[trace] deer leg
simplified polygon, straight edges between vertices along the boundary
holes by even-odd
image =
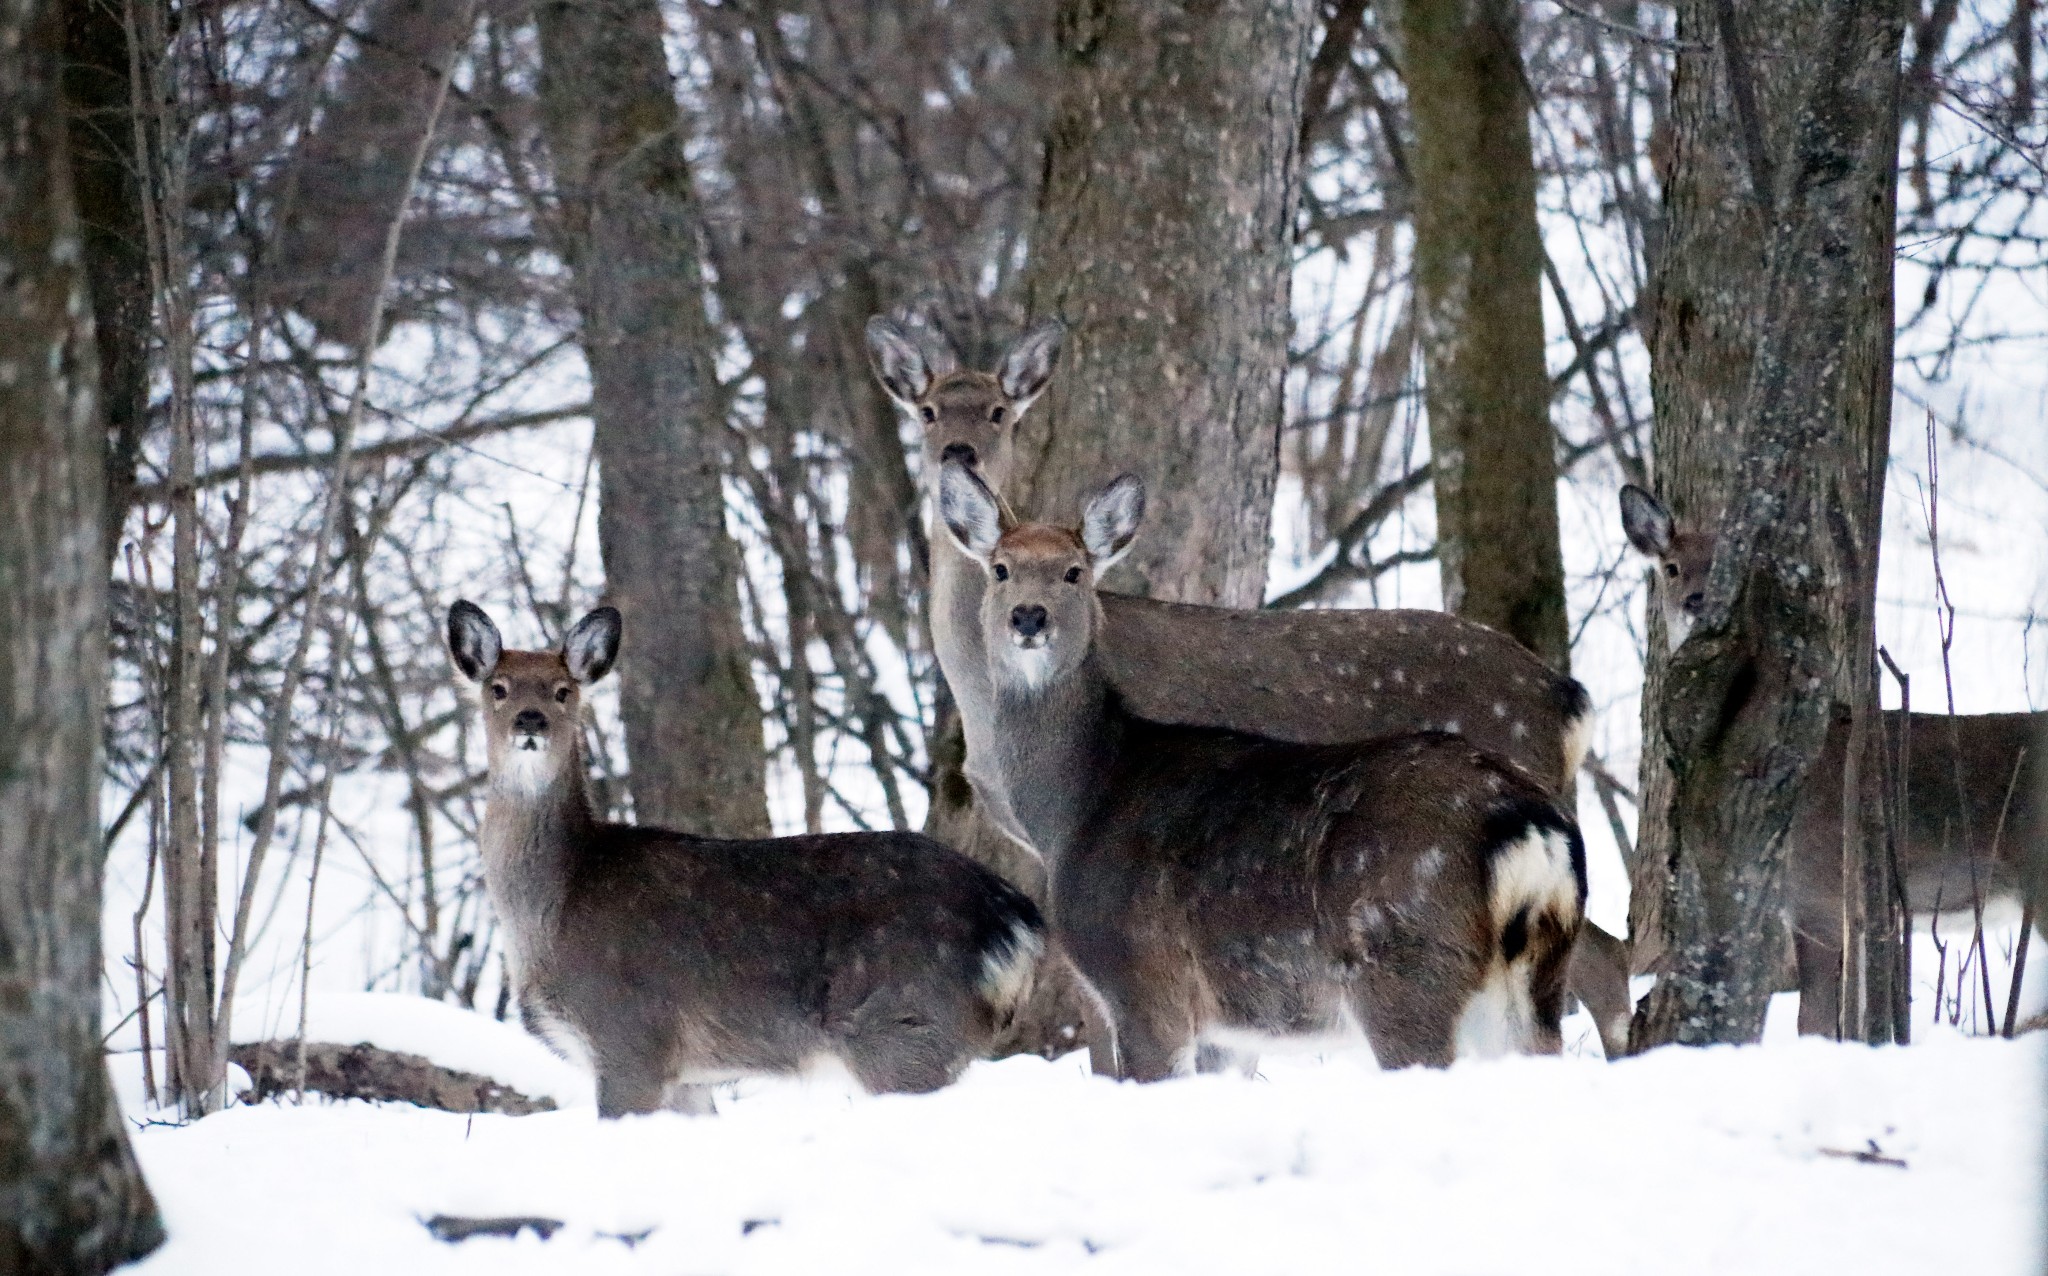
[[[677,1082],[666,1086],[662,1105],[665,1110],[686,1115],[699,1116],[716,1115],[713,1087],[707,1085]]]
[[[1353,1010],[1381,1067],[1448,1066],[1456,1056],[1461,1024],[1485,990],[1488,963],[1479,955],[1417,935],[1406,942],[1389,942],[1360,966],[1349,990]]]
[[[1166,962],[1141,963],[1123,942],[1086,944],[1071,952],[1077,968],[1095,991],[1113,1037],[1116,1075],[1126,1080],[1153,1081],[1194,1071],[1197,1030],[1183,986],[1186,979]]]
[[[651,1113],[662,1109],[668,1087],[657,1069],[648,1068],[632,1060],[611,1061],[600,1056],[596,1064],[598,1109],[601,1118],[615,1118],[627,1115]]]

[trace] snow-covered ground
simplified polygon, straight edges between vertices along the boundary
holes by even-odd
[[[529,1037],[483,1016],[396,996],[355,996],[312,1013],[313,1035],[368,1039],[535,1086],[568,1100],[562,1111],[526,1117],[466,1116],[352,1102],[240,1106],[185,1127],[141,1127],[135,1145],[167,1217],[171,1241],[137,1270],[149,1276],[234,1270],[309,1273],[1225,1273],[1232,1276],[1345,1269],[1397,1273],[2036,1273],[2042,1269],[2043,1131],[2048,1032],[2010,1043],[1939,1032],[1912,1048],[1879,1050],[1792,1039],[1784,999],[1763,1047],[1666,1050],[1608,1066],[1594,1054],[1384,1073],[1361,1055],[1268,1058],[1258,1078],[1202,1077],[1139,1088],[1089,1076],[1081,1057],[977,1064],[955,1088],[927,1097],[864,1098],[830,1081],[749,1085],[711,1119],[664,1115],[599,1123],[579,1081]],[[436,1215],[549,1217],[564,1224],[550,1239],[436,1241],[423,1222]]]

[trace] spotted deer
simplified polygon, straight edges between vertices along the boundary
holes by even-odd
[[[2023,864],[2030,849],[2048,845],[2048,811],[2028,772],[2048,734],[2048,712],[1951,715],[1887,711],[1881,715],[1887,756],[1897,758],[1901,729],[1906,735],[1905,817],[1897,854],[1909,909],[1918,914],[1975,909],[1992,900],[2018,900],[2022,894]],[[1788,831],[1786,885],[1800,1000],[1800,1032],[1833,1034],[1840,991],[1842,792],[1850,726],[1846,708],[1838,705],[1820,754],[1810,768]],[[1716,541],[1712,532],[1684,526],[1649,492],[1629,484],[1620,493],[1622,527],[1632,546],[1655,562],[1655,594],[1670,649],[1675,651],[1690,633],[1700,610]]]
[[[1124,703],[1153,721],[1241,730],[1296,743],[1327,744],[1429,729],[1462,734],[1480,748],[1519,764],[1570,805],[1592,720],[1586,690],[1502,633],[1443,612],[1416,609],[1250,610],[1167,602],[1100,590],[1102,629],[1096,660]],[[906,331],[879,315],[868,322],[867,341],[872,369],[888,394],[921,425],[923,474],[933,479],[948,458],[970,465],[999,498],[1014,466],[1016,425],[1054,375],[1065,332],[1056,320],[1032,328],[1008,347],[992,371],[968,370],[928,356]],[[933,642],[963,721],[967,775],[983,807],[1010,836],[1027,845],[1003,786],[986,764],[993,699],[979,627],[986,573],[935,527],[931,555]],[[1621,961],[1622,942],[1588,923],[1572,968],[1571,991],[1592,1005],[1577,968]],[[1595,1016],[1611,1057],[1625,1047],[1626,993]]]
[[[1585,902],[1584,851],[1571,817],[1528,772],[1445,732],[1416,732],[1348,744],[1310,745],[1232,729],[1167,723],[1140,712],[1111,683],[1102,656],[1105,611],[1094,582],[1131,544],[1143,515],[1143,485],[1124,475],[1091,500],[1079,529],[1014,522],[982,479],[957,456],[942,463],[938,508],[947,535],[986,580],[978,616],[990,708],[983,765],[1001,781],[1022,833],[1047,861],[1052,929],[1104,1011],[1120,1076],[1147,1081],[1189,1070],[1202,1043],[1238,1045],[1362,1032],[1382,1066],[1444,1065],[1459,1057],[1559,1050],[1565,968]]]
[[[722,840],[598,820],[588,804],[579,724],[583,693],[613,665],[622,636],[621,614],[606,606],[584,616],[555,651],[504,651],[497,628],[479,607],[460,600],[448,615],[448,645],[460,673],[480,686],[489,758],[488,795],[481,836],[486,890],[506,931],[510,970],[526,1026],[565,1054],[584,1057],[595,1072],[600,1115],[611,1117],[669,1107],[706,1112],[706,1084],[746,1075],[797,1073],[825,1060],[840,1063],[868,1092],[924,1092],[946,1085],[987,1048],[1028,992],[1045,939],[1036,905],[995,875],[927,837],[910,833],[829,834],[754,840]]]

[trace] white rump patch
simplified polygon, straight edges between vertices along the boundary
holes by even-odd
[[[1011,926],[1008,945],[1003,951],[984,953],[978,990],[989,1005],[1001,1014],[1007,1015],[1028,996],[1034,983],[1038,965],[1043,953],[1043,941],[1038,933],[1020,923]]]
[[[1495,852],[1492,862],[1491,909],[1496,932],[1505,926],[1518,910],[1527,907],[1532,916],[1547,913],[1569,924],[1577,919],[1579,907],[1577,881],[1572,868],[1569,844],[1562,832],[1531,827],[1516,841]]]
[[[1578,885],[1572,867],[1568,841],[1562,832],[1531,827],[1520,838],[1494,853],[1489,904],[1496,936],[1524,908],[1531,918],[1552,915],[1569,926],[1579,918]],[[1526,949],[1513,963],[1503,963],[1496,954],[1483,983],[1467,1003],[1454,1032],[1454,1051],[1457,1058],[1490,1058],[1509,1053],[1528,1053],[1537,1046],[1536,1017],[1530,986],[1532,963]]]

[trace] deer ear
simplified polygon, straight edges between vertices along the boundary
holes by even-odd
[[[905,407],[914,407],[930,390],[933,378],[930,364],[915,342],[891,321],[880,315],[869,318],[865,329],[867,347],[871,365],[878,379],[894,400]]]
[[[1664,558],[1672,547],[1673,521],[1667,508],[1646,490],[1631,484],[1623,487],[1619,496],[1623,528],[1630,543],[1640,552],[1652,558]]]
[[[939,490],[939,515],[948,532],[966,554],[985,564],[1003,533],[1000,503],[978,474],[958,459],[942,463]]]
[[[1002,358],[997,373],[1000,389],[1012,401],[1013,412],[1020,415],[1042,391],[1051,378],[1061,351],[1066,328],[1058,319],[1052,319],[1041,324],[1013,342]]]
[[[451,655],[461,673],[471,681],[481,681],[492,672],[502,653],[502,644],[499,632],[487,614],[478,606],[466,600],[458,600],[451,608],[448,616],[447,639]]]
[[[1145,510],[1145,494],[1142,480],[1129,473],[1119,476],[1089,502],[1083,515],[1082,540],[1092,559],[1095,577],[1099,580],[1129,549],[1139,529]]]
[[[608,606],[595,609],[579,620],[564,638],[562,652],[571,676],[580,684],[588,685],[602,679],[610,670],[616,658],[622,635],[622,615],[617,609]]]

